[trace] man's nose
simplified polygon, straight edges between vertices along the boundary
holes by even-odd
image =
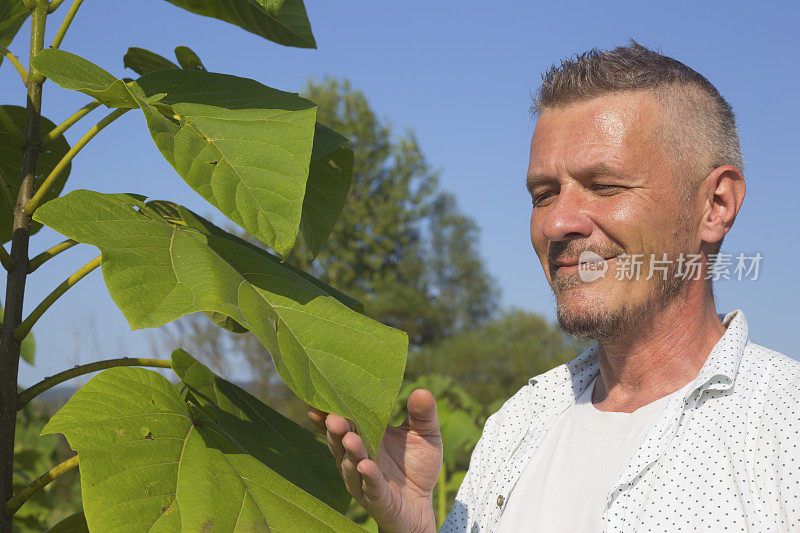
[[[542,222],[542,233],[549,241],[560,241],[582,237],[589,237],[592,231],[593,225],[586,212],[590,207],[580,190],[576,190],[570,187],[562,187],[559,193],[546,208],[546,214]]]

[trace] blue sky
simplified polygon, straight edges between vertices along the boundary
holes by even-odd
[[[530,94],[536,89],[542,72],[561,58],[593,48],[611,48],[632,38],[690,65],[713,82],[737,113],[746,165],[747,197],[734,227],[724,242],[723,252],[764,255],[758,280],[720,282],[716,289],[719,312],[744,309],[753,341],[798,358],[800,339],[794,332],[800,250],[796,244],[800,215],[794,203],[800,195],[800,187],[790,154],[798,152],[800,112],[795,97],[800,80],[796,51],[800,46],[796,25],[800,9],[796,3],[706,2],[505,2],[499,10],[490,2],[397,2],[306,0],[319,50],[286,49],[216,20],[195,16],[160,0],[87,2],[83,5],[61,48],[90,59],[118,76],[134,74],[123,69],[122,58],[128,46],[142,46],[169,57],[177,44],[194,48],[210,70],[249,77],[281,90],[299,91],[307,78],[346,77],[367,95],[374,109],[393,123],[398,131],[413,128],[430,163],[442,171],[441,186],[455,193],[463,211],[475,218],[481,230],[480,250],[503,291],[502,302],[554,317],[552,296],[529,241],[530,200],[523,188],[532,124],[529,116]],[[108,357],[153,355],[146,331],[130,332],[124,319],[105,292],[99,269],[59,300],[37,324],[38,361],[35,368],[22,364],[21,383],[26,385],[75,364]],[[156,151],[139,113],[131,112],[101,134],[76,158],[66,191],[83,187],[106,192],[135,192],[181,203],[222,223],[223,217],[186,186]],[[64,278],[98,253],[94,247],[76,247],[48,263],[29,278],[26,314]],[[58,123],[87,101],[87,97],[45,85],[43,112]],[[24,106],[24,90],[9,63],[0,66],[0,102]],[[62,239],[46,228],[33,238],[32,255]],[[96,111],[66,135],[72,143],[103,113]],[[25,57],[27,24],[11,48]],[[46,44],[51,41],[65,7],[48,28]]]

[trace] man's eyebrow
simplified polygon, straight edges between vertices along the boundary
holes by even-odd
[[[625,178],[629,176],[620,169],[602,161],[591,164],[579,170],[575,175],[578,179],[596,176],[617,176]],[[535,173],[529,173],[526,178],[526,189],[530,192],[536,186],[544,182],[553,181],[557,179],[545,174]]]
[[[549,181],[553,181],[553,179],[545,175],[534,173],[527,175],[526,179],[525,186],[528,192],[532,192],[532,189],[537,185],[543,182]]]

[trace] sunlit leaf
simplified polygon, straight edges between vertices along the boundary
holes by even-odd
[[[92,531],[267,531],[280,532],[303,531],[337,532],[358,531],[358,527],[319,500],[298,488],[237,446],[215,422],[185,403],[172,384],[156,372],[139,368],[121,368],[109,369],[95,377],[77,392],[43,429],[43,433],[63,433],[80,458],[82,496],[86,521]]]
[[[285,417],[237,386],[215,375],[207,368],[181,349],[172,353],[172,367],[193,397],[215,421],[227,436],[248,453],[290,481],[340,512],[345,512],[351,500],[328,448],[311,433]]]
[[[0,120],[0,170],[5,176],[12,187],[12,197],[16,199],[19,189],[21,175],[22,155],[22,146],[15,141],[16,137]],[[60,135],[56,139],[42,147],[39,154],[36,177],[37,183],[49,174],[70,148],[64,136]],[[4,243],[11,240],[11,231],[13,223],[13,212],[4,198],[0,195],[0,239]],[[26,119],[26,109],[22,107],[4,104],[3,108],[17,127],[20,132],[24,131]],[[68,164],[45,195],[45,202],[59,195],[71,171],[71,164]],[[40,133],[44,134],[55,127],[54,123],[45,117],[40,117]],[[33,222],[30,229],[30,235],[38,232],[41,228],[41,224]]]
[[[303,0],[167,0],[168,2],[194,13],[222,20],[238,26],[248,31],[277,43],[289,46],[305,48],[317,48],[309,23]]]
[[[226,314],[254,333],[269,352],[282,379],[300,398],[323,411],[337,413],[355,421],[372,457],[377,450],[402,379],[408,341],[405,334],[370,319],[348,307],[345,300],[321,282],[284,264],[276,256],[225,232],[183,207],[176,208],[186,226],[172,223],[132,194],[104,194],[80,189],[41,206],[34,214],[35,219],[75,240],[97,246],[103,254],[102,271],[111,296],[133,328],[156,327],[198,310]]]
[[[284,256],[292,249],[299,231],[313,142],[316,108],[313,103],[294,94],[275,90],[248,79],[199,71],[181,70],[162,70],[142,77],[136,82],[146,98],[165,93],[159,104],[171,106],[180,119],[177,123],[150,106],[143,107],[148,126],[155,143],[165,158],[190,186],[237,224]]]
[[[312,181],[312,198],[306,211],[316,207],[315,214],[304,225],[304,234],[313,235],[312,243],[317,247],[324,241],[340,209],[342,184],[349,184],[349,165],[346,154],[316,159],[312,169],[311,160],[315,134],[316,105],[296,94],[276,90],[249,79],[195,70],[165,69],[150,72],[128,86],[99,67],[73,54],[56,50],[44,50],[37,59],[37,68],[61,86],[83,92],[112,107],[142,107],[153,140],[164,157],[190,186],[237,224],[283,256],[293,248],[300,229],[307,182]],[[344,138],[325,127],[325,149]],[[329,200],[319,196],[330,193]],[[158,101],[157,107],[147,104]]]

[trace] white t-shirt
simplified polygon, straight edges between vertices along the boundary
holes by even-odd
[[[498,532],[503,533],[534,532],[539,533],[597,533],[602,531],[602,516],[611,490],[658,415],[662,412],[670,397],[681,392],[676,391],[630,413],[599,411],[592,403],[591,398],[597,378],[596,377],[576,401],[554,420],[511,493],[500,521]]]

